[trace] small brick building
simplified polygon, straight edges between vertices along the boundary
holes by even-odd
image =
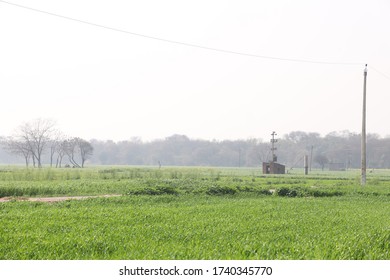
[[[263,174],[285,174],[285,165],[280,164],[275,162],[263,162]]]

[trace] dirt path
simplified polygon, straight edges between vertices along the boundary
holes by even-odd
[[[45,202],[50,203],[68,200],[79,200],[91,198],[108,197],[118,197],[122,195],[114,194],[110,194],[108,195],[87,196],[74,196],[54,197],[4,197],[0,198],[0,203],[2,202],[17,201],[24,201],[41,202]]]

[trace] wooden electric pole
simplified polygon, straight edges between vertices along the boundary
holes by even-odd
[[[307,175],[308,175],[309,163],[308,159],[308,155],[304,155],[304,174]]]
[[[367,69],[367,63],[365,66],[364,72],[364,76],[363,97],[363,105],[362,124],[361,145],[361,184],[363,187],[366,183],[366,89]]]

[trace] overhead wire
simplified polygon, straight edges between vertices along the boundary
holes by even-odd
[[[385,78],[389,80],[390,80],[390,76],[385,74],[382,72],[371,66],[368,68],[373,70]]]
[[[256,58],[263,59],[284,61],[300,63],[320,64],[337,65],[363,65],[363,63],[359,62],[326,61],[306,59],[287,58],[285,57],[270,56],[248,53],[235,51],[224,49],[217,48],[174,40],[153,36],[129,31],[127,30],[117,28],[91,22],[67,16],[62,15],[55,13],[42,10],[6,1],[0,0],[0,3],[2,3],[40,13],[76,22],[100,28],[117,32],[124,33],[130,35],[154,40],[172,44],[180,45],[188,47],[197,48],[217,52],[230,54]]]

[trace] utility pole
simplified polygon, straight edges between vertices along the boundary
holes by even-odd
[[[272,136],[271,142],[272,148],[271,147],[272,155],[272,162],[276,162],[277,160],[277,158],[274,151],[277,149],[274,144],[277,142],[277,139],[275,139],[276,134],[277,135],[275,131],[272,131],[274,132],[270,135]]]
[[[361,145],[361,184],[363,187],[366,183],[366,89],[367,69],[367,64],[365,65],[364,74],[363,97],[363,105],[362,122],[362,126]]]
[[[310,155],[310,160],[309,167],[310,165],[309,169],[311,173],[312,167],[313,153],[313,145],[311,146]]]
[[[308,164],[309,166],[308,159],[308,155],[304,155],[304,174],[307,175],[308,175],[308,171],[309,167]]]

